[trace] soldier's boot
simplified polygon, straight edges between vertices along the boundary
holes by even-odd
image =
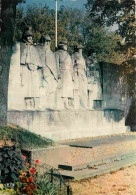
[[[40,102],[39,97],[35,97],[34,99],[33,97],[33,106],[32,106],[35,110],[39,110]]]
[[[33,99],[29,97],[25,97],[25,109],[28,110],[32,110],[33,104]]]
[[[70,109],[74,109],[74,99],[73,98],[69,98],[68,100],[68,104],[70,108]]]
[[[64,105],[64,109],[71,109],[68,103],[68,98],[63,98]]]

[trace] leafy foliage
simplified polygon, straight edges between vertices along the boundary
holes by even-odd
[[[4,185],[0,185],[0,193],[7,194],[19,194],[17,195],[28,194],[32,195],[36,194],[43,195],[49,194],[47,195],[56,195],[67,194],[67,185],[60,174],[59,177],[58,177],[52,174],[58,174],[58,170],[56,170],[44,164],[41,164],[39,160],[31,161],[31,163],[28,163],[29,159],[25,156],[15,150],[15,147],[4,147],[1,152],[2,152],[1,168],[2,166],[4,167],[2,171],[7,167],[6,173],[4,172],[5,173],[2,172],[1,182],[5,184]],[[10,164],[7,166],[7,161],[9,161],[9,156],[10,158]],[[70,186],[69,189],[69,194],[73,193],[72,192]],[[10,157],[9,155],[10,152]],[[11,182],[13,183],[8,183]]]
[[[54,10],[50,10],[47,6],[43,7],[39,7],[33,6],[27,8],[26,13],[25,13],[23,9],[17,9],[16,25],[14,37],[14,40],[18,40],[20,39],[22,35],[22,31],[23,31],[25,26],[28,25],[32,26],[33,34],[33,38],[35,43],[38,43],[41,37],[41,35],[49,34],[52,40],[52,42],[51,47],[53,51],[55,48],[55,12]],[[68,40],[69,47],[70,49],[70,53],[72,53],[72,51],[70,47],[76,44],[83,41],[82,30],[83,26],[84,27],[82,22],[84,13],[81,11],[77,9],[65,8],[63,5],[58,12],[58,42],[59,42],[64,39]]]
[[[129,1],[131,0],[96,0],[94,1],[88,0],[86,7],[89,13],[91,18],[94,23],[97,23],[103,26],[111,26],[115,24],[115,22],[118,26],[118,29],[116,30],[122,37],[127,36],[131,39],[134,35],[135,24],[134,26],[135,18],[134,12],[135,8],[135,1],[133,0]]]
[[[19,172],[23,167],[24,163],[23,157],[22,159],[20,152],[19,154],[18,150],[17,152],[14,146],[6,146],[2,148],[1,149],[1,159],[0,163],[1,177],[1,182],[5,184],[6,183],[10,183],[10,182],[12,183],[17,181],[18,180]]]
[[[26,162],[26,164],[23,170],[20,171],[20,174],[18,180],[16,184],[17,185],[16,190],[18,195],[26,194],[30,194],[31,195],[36,194],[37,186],[35,182],[37,171],[36,173],[36,169],[35,167],[31,167],[28,162],[27,164]]]
[[[44,195],[49,194],[47,195],[55,194],[53,195],[61,194],[60,191],[60,187],[55,181],[53,185],[50,181],[50,176],[48,175],[44,175],[42,176],[37,177],[37,180],[36,181],[38,189],[37,190],[37,194]]]
[[[125,42],[123,43],[122,52],[124,52],[124,54],[126,58],[126,60],[129,60],[130,57],[131,59],[133,55],[136,50],[134,49],[135,35],[136,26],[135,25],[135,1],[133,0],[109,0],[111,1],[105,0],[95,0],[92,4],[92,1],[88,0],[87,4],[86,5],[87,10],[89,13],[90,17],[95,25],[96,24],[97,24],[103,27],[111,27],[116,24],[116,31],[115,29],[116,34],[117,34],[124,38]],[[126,45],[125,43],[126,41]]]
[[[123,62],[124,58],[120,51],[120,47],[119,43],[121,38],[120,37],[119,35],[115,35],[115,33],[113,32],[107,32],[103,27],[99,27],[101,26],[94,24],[96,25],[91,25],[89,28],[88,39],[86,43],[85,50],[87,54],[87,56],[90,56],[92,52],[97,54],[97,60],[100,62],[105,62],[109,63],[120,64]]]
[[[26,162],[24,167],[23,170],[20,171],[20,174],[17,182],[14,189],[16,190],[17,194],[30,194],[49,195],[62,195],[67,194],[67,186],[63,180],[64,179],[60,176],[59,178],[54,175],[53,174],[53,168],[52,168],[45,164],[42,164],[39,160],[33,161],[32,161],[30,165],[27,161],[29,161],[30,160],[25,157],[27,156],[23,156]],[[71,191],[71,188],[69,188],[70,190],[68,191]],[[44,171],[44,175],[43,173]]]
[[[64,195],[68,194],[67,189],[68,185],[65,182],[61,175],[59,177],[58,175],[58,170],[56,173],[55,170],[54,170],[54,174],[57,174],[57,176],[53,175],[53,181],[51,181],[51,171],[52,170],[54,169],[52,169],[49,170],[47,170],[49,171],[41,175],[38,175],[36,178],[37,190],[37,194],[42,195]],[[69,195],[72,195],[72,190],[69,185]]]
[[[86,6],[87,11],[91,20],[93,24],[100,26],[100,30],[102,28],[106,29],[110,27],[114,28],[114,33],[112,33],[109,42],[110,43],[106,42],[106,45],[103,44],[101,48],[101,42],[100,40],[99,51],[95,48],[99,57],[101,54],[100,50],[104,52],[105,60],[106,62],[110,62],[111,64],[110,56],[113,64],[114,63],[119,64],[122,68],[120,73],[126,86],[128,90],[129,95],[132,96],[135,94],[135,75],[136,71],[135,66],[135,61],[134,56],[136,52],[135,43],[135,32],[136,28],[135,21],[135,1],[133,0],[100,0],[96,0],[94,1],[88,0]],[[101,36],[104,41],[106,41],[105,40],[101,34],[100,32],[99,34],[99,39]],[[106,36],[107,40],[110,35]],[[118,39],[120,36],[120,40]],[[96,45],[97,47],[97,43],[96,41]],[[106,57],[105,53],[107,53]]]

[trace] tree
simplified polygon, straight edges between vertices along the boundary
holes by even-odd
[[[128,86],[129,92],[132,96],[132,92],[134,95],[134,89],[135,89],[134,85],[135,75],[135,67],[134,56],[136,52],[135,45],[135,32],[136,28],[135,21],[135,1],[133,0],[97,0],[91,1],[93,0],[88,0],[87,5],[86,3],[86,8],[93,23],[99,25],[101,29],[102,28],[112,27],[116,25],[116,30],[114,30],[115,37],[111,33],[111,38],[112,38],[110,43],[112,47],[113,48],[115,53],[121,54],[121,56],[117,56],[122,58],[119,63],[122,67],[122,71],[121,74],[124,78],[124,81],[128,81],[126,83]],[[122,40],[120,46],[118,46],[119,41],[118,37],[115,41],[111,41],[116,37],[116,35],[121,37]],[[104,45],[103,49],[106,50],[106,48]],[[132,83],[132,79],[133,81],[133,86]],[[114,48],[115,45],[115,50]]]
[[[27,8],[26,13],[22,9],[18,9],[17,11],[16,24],[16,30],[14,36],[14,40],[19,40],[21,37],[23,29],[25,25],[29,25],[32,26],[34,42],[38,43],[41,36],[41,35],[45,34],[49,34],[52,40],[51,48],[54,52],[55,46],[55,12],[54,10],[50,10],[46,5],[43,7],[38,7],[33,5],[33,6]],[[69,51],[71,54],[73,50],[71,49],[73,45],[80,43],[78,42],[83,42],[83,37],[82,32],[83,24],[82,22],[84,18],[84,14],[81,10],[75,9],[67,8],[63,6],[58,11],[58,42],[62,40],[63,39],[67,39],[69,47]]]
[[[86,3],[86,8],[90,15],[94,23],[97,23],[103,26],[113,26],[111,25],[116,24],[118,25],[118,29],[115,31],[122,36],[122,37],[127,36],[127,38],[133,38],[134,34],[135,10],[135,1],[133,0],[97,0],[91,1],[93,0],[88,0],[87,5]]]
[[[14,26],[16,13],[16,5],[23,0],[0,0],[0,124],[2,125],[6,125],[7,121],[7,113],[8,95],[8,83],[9,71],[11,52],[11,48],[13,41]]]
[[[119,64],[123,62],[124,58],[120,51],[120,47],[119,43],[121,39],[121,37],[113,32],[107,32],[107,30],[103,27],[98,26],[100,25],[95,24],[91,24],[89,30],[88,37],[85,48],[85,52],[87,55],[88,56],[95,52],[97,55],[97,60],[100,62],[114,63]]]

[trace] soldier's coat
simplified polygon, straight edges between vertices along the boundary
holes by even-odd
[[[85,61],[83,57],[80,53],[76,52],[72,55],[73,70],[74,69],[73,73],[74,83],[74,90],[78,90],[79,92],[79,96],[81,105],[85,107],[87,106],[87,85],[88,81],[87,83],[86,70],[86,65]]]
[[[73,85],[72,76],[73,72],[72,61],[70,56],[67,51],[62,50],[58,50],[55,54],[56,58],[57,69],[58,71],[58,75],[61,75],[61,79],[59,79],[58,88],[59,88],[63,91],[61,93],[62,97],[67,98],[73,98]]]

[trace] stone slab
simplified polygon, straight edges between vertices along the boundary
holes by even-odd
[[[87,168],[90,167],[99,166],[97,165],[112,163],[110,162],[123,160],[125,159],[132,156],[136,156],[136,152],[132,152],[130,153],[124,153],[123,155],[123,153],[119,155],[115,155],[108,158],[104,158],[99,160],[96,160],[82,164],[78,165],[80,164],[74,165],[66,165],[60,164],[59,163],[58,168],[65,170],[72,171],[82,170]]]
[[[93,170],[93,168],[81,170],[79,171],[60,171],[60,174],[65,178],[77,180],[85,179],[101,175],[112,172],[112,171],[116,171],[124,167],[126,167],[136,164],[136,156],[132,156],[130,157],[123,159],[125,160],[115,161],[111,163],[105,164],[104,164],[94,168]]]
[[[57,169],[58,169],[58,164],[63,166],[59,166],[61,170],[65,168],[68,172],[77,173],[81,171],[85,171],[83,174],[83,176],[87,169],[92,170],[98,170],[96,168],[102,165],[107,165],[107,168],[112,162],[117,162],[136,156],[136,141],[134,140],[130,140],[128,141],[122,142],[114,144],[109,145],[109,144],[98,146],[99,147],[89,148],[71,147],[67,145],[60,145],[53,147],[37,149],[26,151],[27,153],[30,157],[32,162],[38,159],[39,160],[41,165],[44,164],[44,168],[42,167],[41,173],[45,172],[46,167],[53,167]],[[112,136],[104,136],[110,138]],[[131,135],[135,135],[135,132],[134,134],[130,134]],[[93,138],[91,139],[95,139],[97,138]],[[104,139],[104,137],[103,138],[100,139]]]
[[[41,161],[40,162],[40,164],[46,164],[52,167],[57,168],[59,163],[64,161],[64,156],[66,155],[68,146],[60,145],[61,146],[57,146],[46,148],[35,149],[29,150],[22,150],[23,155],[24,155],[28,158],[30,162],[35,162],[37,160]],[[68,153],[67,155],[69,155]]]
[[[41,164],[47,164],[52,167],[57,168],[59,167],[60,168],[66,169],[70,171],[83,169],[105,163],[109,163],[115,161],[125,159],[125,158],[133,155],[134,156],[136,152],[136,144],[135,140],[131,141],[128,141],[116,144],[99,146],[100,147],[89,148],[71,147],[67,145],[60,145],[52,147],[46,148],[35,149],[27,151],[25,151],[24,155],[29,156],[29,158],[33,161],[38,160],[36,159],[40,160]]]
[[[100,139],[102,138],[91,140],[76,141],[65,143],[67,142],[61,144],[72,146],[75,147],[77,147],[90,148],[99,146],[101,145],[114,144],[118,142],[120,142],[131,141],[136,140],[136,135],[123,135],[119,136],[113,136],[104,138]]]

